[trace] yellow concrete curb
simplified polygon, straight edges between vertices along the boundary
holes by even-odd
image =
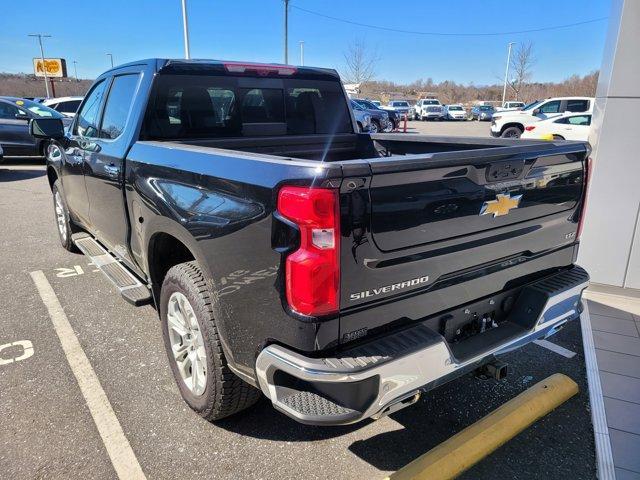
[[[520,394],[480,420],[424,454],[393,474],[385,480],[442,480],[455,478],[501,446],[539,419],[547,414],[580,391],[578,385],[570,378],[562,374],[554,374]]]

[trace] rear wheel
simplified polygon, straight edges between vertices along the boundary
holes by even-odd
[[[183,398],[190,407],[205,419],[215,421],[234,414],[253,405],[260,398],[261,392],[243,381],[230,370],[222,346],[212,309],[213,300],[208,286],[203,275],[196,262],[186,262],[172,267],[167,273],[162,285],[160,297],[160,310],[164,342],[173,375]]]
[[[501,135],[502,138],[520,138],[522,131],[519,127],[514,126],[504,129]]]
[[[62,247],[71,252],[76,252],[78,251],[71,237],[73,233],[77,233],[78,229],[70,218],[69,212],[61,188],[60,181],[56,180],[52,188],[53,200],[56,223],[59,237]]]

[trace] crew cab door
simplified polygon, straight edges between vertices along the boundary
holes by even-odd
[[[141,76],[139,71],[122,72],[104,81],[108,83],[97,135],[83,144],[85,159],[85,181],[89,199],[89,218],[92,231],[101,242],[123,259],[130,259],[127,243],[128,233],[128,219],[124,191],[124,159],[129,148],[131,139],[129,135],[124,135],[127,123]]]

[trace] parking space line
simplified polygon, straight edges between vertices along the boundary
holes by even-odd
[[[576,353],[561,346],[544,339],[536,340],[532,343],[552,351],[567,358],[573,358],[576,354]]]
[[[53,289],[42,271],[35,271],[30,274],[46,307],[70,367],[77,381],[117,475],[121,479],[144,480],[146,477],[126,437],[97,376],[79,342]]]

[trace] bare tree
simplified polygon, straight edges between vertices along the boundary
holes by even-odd
[[[375,50],[369,50],[362,39],[356,39],[343,54],[345,61],[345,69],[342,75],[344,81],[348,83],[354,83],[359,84],[369,82],[374,78],[377,64],[379,58]]]
[[[511,58],[510,64],[511,78],[508,82],[515,95],[515,99],[518,100],[519,96],[532,74],[531,69],[535,63],[535,59],[533,55],[533,44],[530,42],[519,44],[517,50]]]

